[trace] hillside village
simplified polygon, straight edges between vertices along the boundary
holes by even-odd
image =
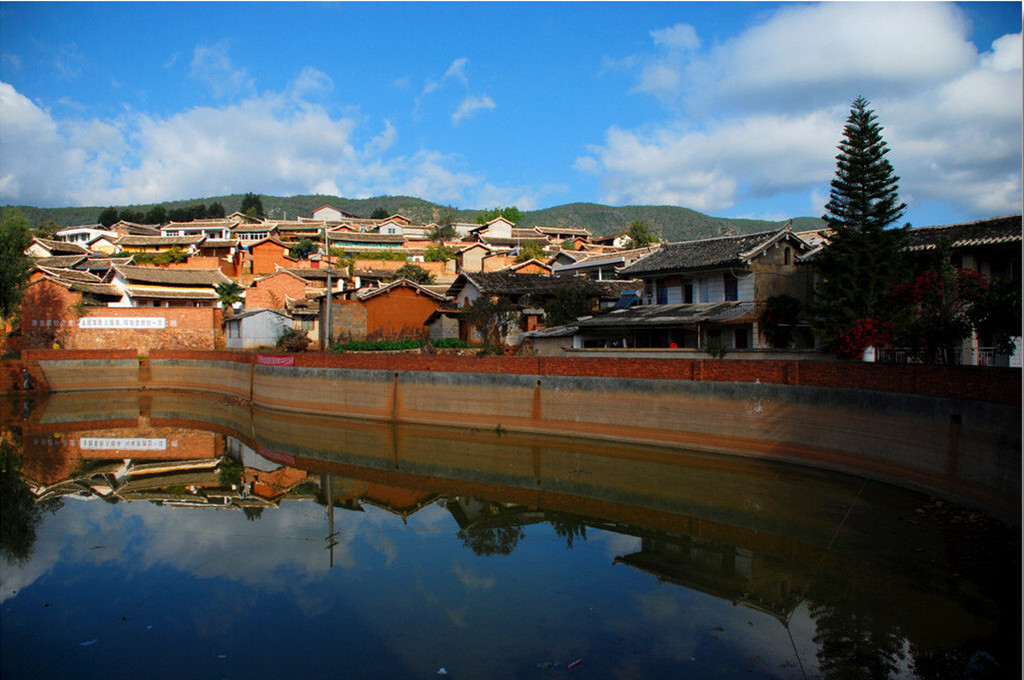
[[[791,224],[757,233],[635,247],[626,233],[601,238],[582,228],[518,227],[502,216],[485,223],[415,224],[400,214],[372,220],[326,205],[296,220],[262,220],[237,212],[224,218],[146,225],[125,221],[60,228],[52,238],[35,238],[28,249],[34,267],[22,302],[21,325],[8,341],[23,348],[106,349],[320,349],[340,342],[427,339],[437,346],[497,345],[502,351],[547,355],[643,352],[754,358],[780,352],[816,354],[816,341],[806,324],[794,324],[782,346],[758,319],[764,301],[780,296],[808,301],[816,286],[811,263],[829,238],[826,230],[796,232]],[[961,224],[911,229],[909,249],[924,252],[946,246],[957,266],[989,276],[1020,277],[1022,218],[1017,215]],[[964,344],[961,363],[1019,364],[1019,355],[997,357],[976,332]],[[492,311],[491,328],[480,329],[479,300],[506,301],[507,308]],[[565,304],[575,301],[577,311],[566,317]]]

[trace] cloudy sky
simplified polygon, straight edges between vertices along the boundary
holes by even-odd
[[[863,94],[879,116],[912,224],[924,226],[1019,212],[1022,198],[1022,55],[1020,3],[414,3],[1,3],[0,8],[0,204],[47,206],[134,204],[253,191],[273,195],[324,193],[356,198],[399,193],[467,209],[513,204],[527,211],[572,202],[679,205],[717,216],[777,219],[822,213],[844,122],[853,99]]]

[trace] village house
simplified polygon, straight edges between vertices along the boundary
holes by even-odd
[[[519,273],[512,271],[495,272],[461,272],[447,292],[447,297],[454,300],[456,308],[462,312],[479,298],[504,298],[512,302],[518,310],[519,319],[508,330],[503,340],[507,345],[514,346],[522,344],[523,334],[544,327],[546,320],[545,305],[568,285],[577,286],[580,293],[594,300],[595,311],[603,306],[609,306],[620,299],[622,292],[638,286],[636,281],[610,281],[600,282],[571,277],[557,277],[535,273]],[[462,313],[459,317],[459,339],[473,343],[481,343],[483,338]],[[445,315],[451,318],[455,316],[454,310],[445,310]],[[431,325],[438,322],[441,318],[430,318]]]
[[[583,276],[598,280],[612,280],[618,278],[618,272],[625,267],[650,254],[656,250],[659,244],[653,246],[607,253],[599,253],[564,251],[560,251],[552,262],[552,273],[558,275],[564,274],[568,275]]]
[[[810,246],[793,233],[788,224],[781,229],[751,234],[664,244],[656,250],[620,270],[619,275],[643,280],[639,304],[578,320],[570,329],[574,347],[683,348],[702,350],[715,343],[728,350],[756,349],[766,346],[756,322],[757,303],[776,295],[786,294],[804,300],[811,294],[812,281],[808,268],[799,266],[798,258],[811,250]]]
[[[928,255],[946,246],[951,263],[956,267],[981,273],[988,279],[1001,278],[1017,282],[1019,287],[1022,276],[1022,233],[1024,229],[1022,215],[1012,215],[965,223],[909,229],[907,233],[907,249],[926,260]],[[1022,365],[1022,345],[1020,336],[1015,340],[1016,349],[1011,356],[999,356],[992,346],[992,339],[973,332],[961,349],[961,363],[972,365],[1009,365],[1018,367]]]
[[[233,315],[225,319],[225,341],[227,349],[253,349],[261,347],[273,347],[279,339],[292,325],[291,319],[282,312],[272,309],[250,309]]]
[[[124,292],[123,299],[115,306],[128,307],[216,307],[219,303],[219,297],[215,289],[216,285],[232,281],[218,269],[205,270],[175,269],[125,265],[112,267],[113,277],[111,282]]]
[[[239,225],[239,220],[220,218],[216,219],[202,219],[189,222],[171,222],[159,228],[163,236],[194,236],[201,235],[211,239],[228,240],[232,238],[232,233]]]
[[[346,219],[356,218],[354,214],[336,208],[328,204],[324,204],[312,212],[312,218],[314,221],[327,222],[340,222]]]
[[[79,256],[84,257],[90,254],[90,250],[83,245],[56,240],[36,237],[31,242],[24,254],[34,258],[46,258],[58,256]]]
[[[331,337],[335,342],[348,340],[419,339],[426,336],[427,330],[424,325],[427,319],[444,300],[445,296],[426,287],[405,279],[398,279],[378,288],[356,291],[349,300],[339,295],[331,295]],[[319,319],[325,319],[328,296],[324,295],[320,298]]]
[[[119,253],[141,253],[156,254],[174,250],[178,250],[185,254],[196,252],[199,246],[207,237],[200,234],[199,235],[177,236],[140,236],[128,235],[117,238],[113,243]]]

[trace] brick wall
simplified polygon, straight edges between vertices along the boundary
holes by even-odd
[[[385,293],[373,297],[363,302],[367,311],[367,335],[371,337],[390,338],[423,337],[426,331],[423,323],[438,306],[438,300],[424,295],[411,288],[403,287],[396,287]]]
[[[973,400],[1014,405],[1021,405],[1021,370],[1014,368],[959,366],[899,366],[836,361],[762,360],[754,361],[621,358],[525,357],[492,357],[372,353],[307,353],[295,354],[295,366],[359,370],[452,372],[533,375],[584,376],[662,380],[688,380],[714,382],[754,382],[827,388],[849,388]],[[150,351],[149,358],[254,363],[255,353],[246,352],[173,350],[164,349]],[[24,350],[21,360],[31,365],[41,360],[121,359],[135,356],[133,350],[81,352],[42,350]],[[5,369],[16,362],[4,361]]]
[[[279,273],[257,282],[246,290],[245,299],[245,309],[284,309],[286,296],[295,299],[303,300],[307,288],[307,284],[293,275],[285,273]]]
[[[49,349],[56,345],[64,349],[79,350],[102,349],[128,349],[144,355],[156,348],[211,349],[223,344],[222,311],[212,308],[174,307],[170,308],[122,308],[81,306],[81,295],[47,280],[42,280],[27,286],[22,306],[22,327],[23,347],[27,349]],[[79,319],[84,317],[162,318],[167,321],[164,329],[91,329],[79,327]]]

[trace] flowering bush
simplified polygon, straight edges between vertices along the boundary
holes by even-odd
[[[837,353],[840,357],[851,358],[860,358],[867,346],[882,347],[891,345],[893,334],[893,327],[891,323],[883,320],[870,318],[861,318],[856,321],[847,331],[839,336],[838,341]]]

